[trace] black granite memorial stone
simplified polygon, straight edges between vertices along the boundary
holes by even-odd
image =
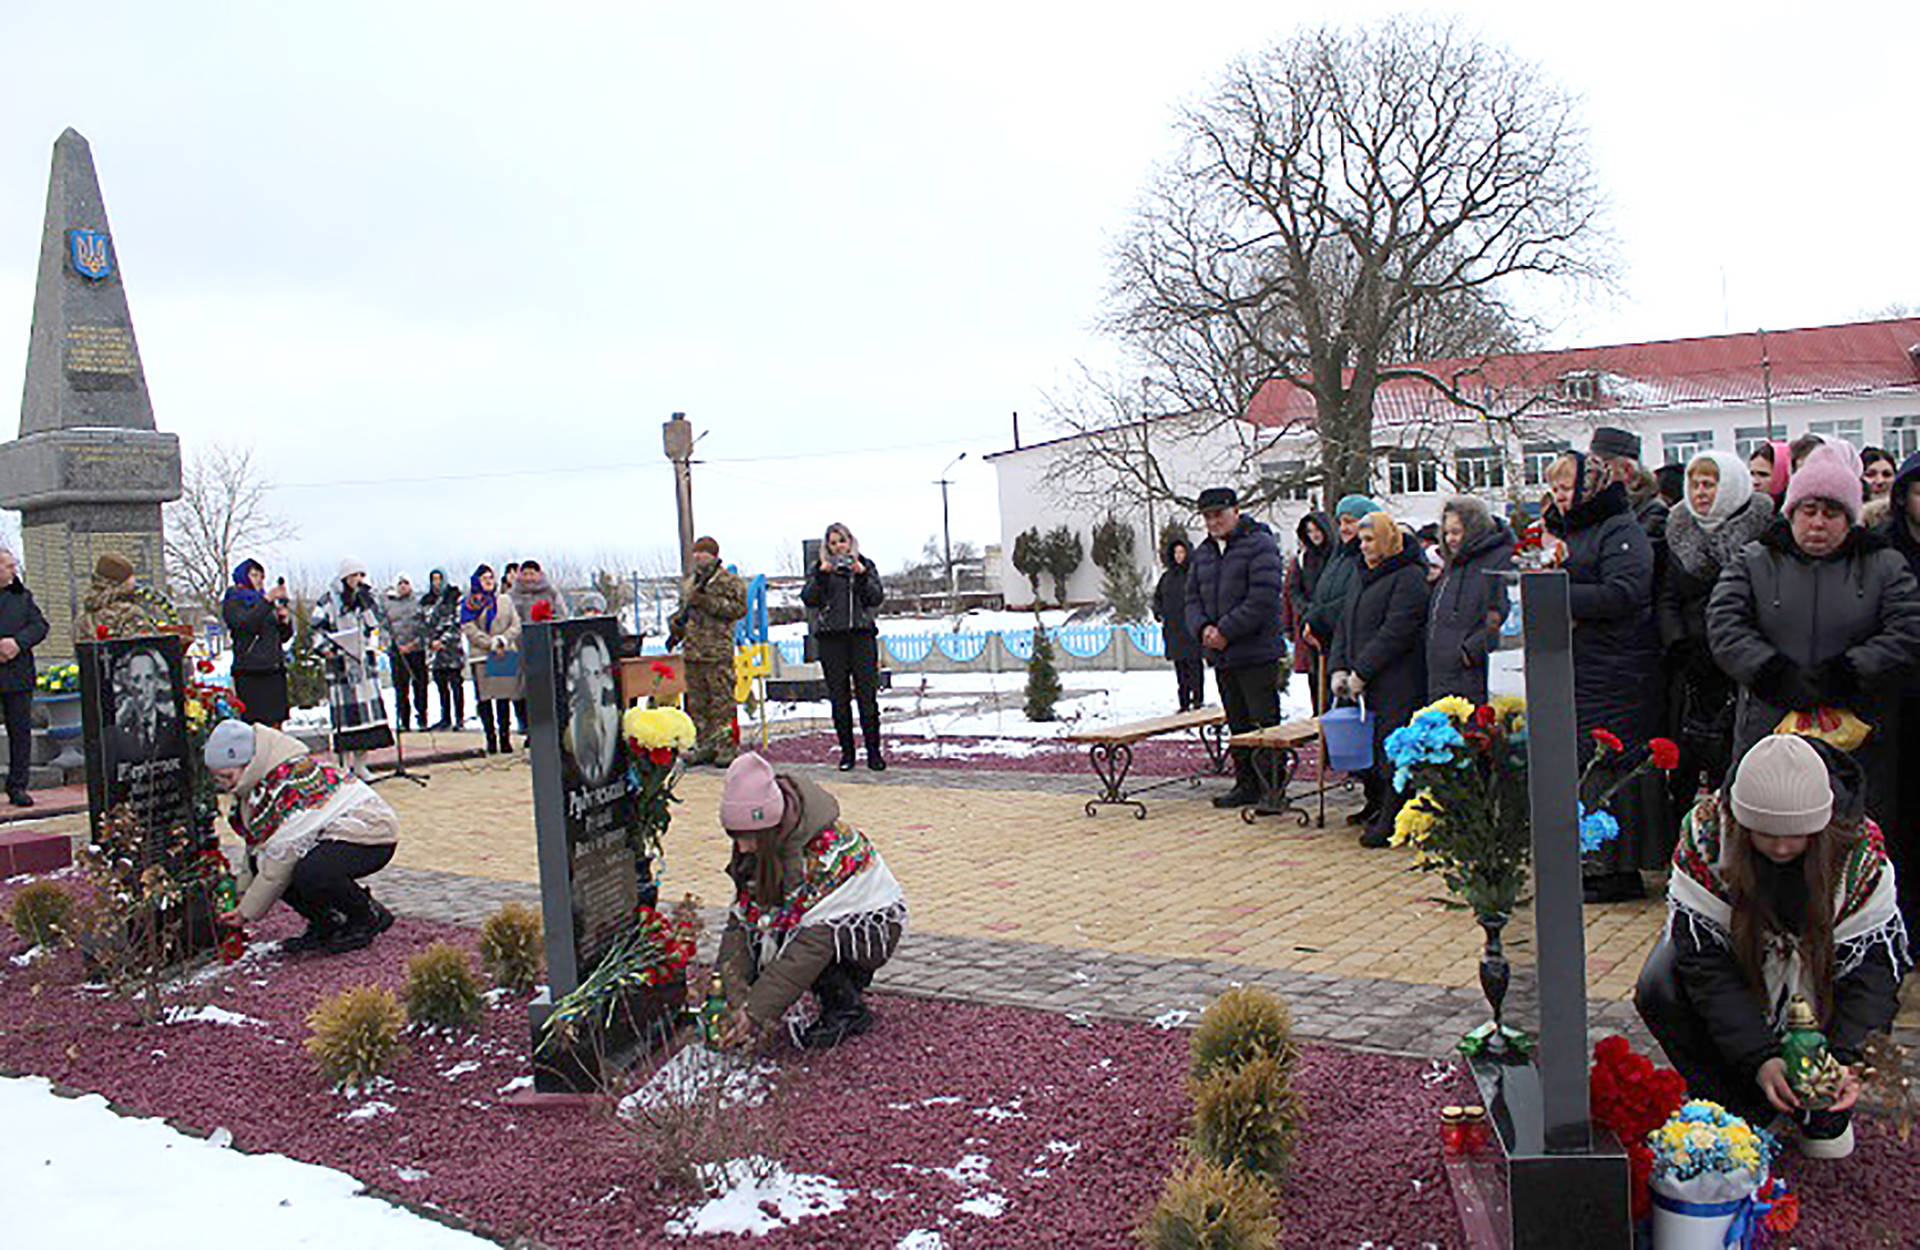
[[[192,825],[193,774],[186,714],[184,640],[176,635],[154,635],[81,643],[78,652],[90,823],[96,837],[108,812],[125,807],[145,829],[151,864],[157,862],[168,837]]]
[[[558,623],[532,623],[522,630],[522,656],[528,684],[529,744],[549,986],[528,1008],[536,1042],[535,1081],[539,1091],[592,1090],[607,1066],[618,1064],[678,1009],[685,984],[636,991],[614,1011],[615,1026],[595,1035],[568,1040],[542,1039],[543,1025],[555,1006],[582,983],[633,922],[645,869],[630,838],[636,806],[627,784],[627,748],[619,727],[623,710],[618,677],[619,627],[612,617],[593,617]]]

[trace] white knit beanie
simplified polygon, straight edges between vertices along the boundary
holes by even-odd
[[[243,768],[252,761],[255,749],[255,736],[252,724],[236,719],[227,719],[219,722],[210,733],[204,749],[205,761],[209,769]]]
[[[1775,733],[1759,740],[1740,761],[1731,791],[1731,805],[1734,817],[1745,827],[1759,833],[1776,836],[1800,836],[1818,833],[1829,825],[1833,809],[1833,793],[1826,764],[1814,747],[1800,735]]]

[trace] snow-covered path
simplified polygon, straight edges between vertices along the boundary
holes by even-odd
[[[180,1133],[159,1120],[120,1117],[97,1094],[73,1099],[54,1094],[46,1078],[0,1078],[0,1210],[6,1211],[3,1244],[25,1247],[137,1245],[146,1250],[200,1250],[230,1242],[261,1250],[290,1250],[297,1247],[377,1246],[385,1250],[481,1250],[493,1244],[360,1193],[362,1184],[345,1173],[273,1155],[247,1155],[225,1145],[223,1133],[205,1141]]]

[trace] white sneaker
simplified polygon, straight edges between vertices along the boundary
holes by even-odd
[[[1853,1126],[1850,1120],[1839,1135],[1828,1138],[1811,1138],[1802,1134],[1797,1138],[1798,1149],[1804,1157],[1817,1160],[1838,1160],[1847,1158],[1853,1153],[1855,1141]]]

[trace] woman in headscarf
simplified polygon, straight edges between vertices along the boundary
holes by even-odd
[[[1911,966],[1908,937],[1895,904],[1896,874],[1860,801],[1860,773],[1849,756],[1790,733],[1763,737],[1742,759],[1724,792],[1704,796],[1688,817],[1673,859],[1667,930],[1641,972],[1635,992],[1636,1008],[1695,1098],[1712,1099],[1759,1125],[1784,1112],[1796,1119],[1801,1152],[1811,1158],[1842,1159],[1854,1149],[1850,1110],[1860,1090],[1861,1048],[1871,1034],[1889,1027],[1897,1010],[1900,979]],[[1808,1107],[1788,1076],[1781,1040],[1797,995],[1809,1006],[1838,1063],[1827,1107]]]
[[[278,728],[290,714],[284,646],[293,635],[284,582],[266,591],[264,567],[257,561],[248,558],[233,570],[232,581],[223,598],[221,614],[233,643],[232,681],[248,722]]]
[[[1204,704],[1204,663],[1197,640],[1187,626],[1185,611],[1191,547],[1184,538],[1176,537],[1168,541],[1163,552],[1164,569],[1156,584],[1152,601],[1152,613],[1161,623],[1164,655],[1175,668],[1179,706],[1181,712],[1199,708]]]
[[[1748,465],[1733,452],[1714,450],[1700,453],[1688,464],[1681,505],[1670,514],[1667,535],[1669,562],[1659,593],[1658,620],[1671,683],[1667,699],[1681,762],[1670,775],[1669,794],[1676,817],[1690,810],[1703,782],[1710,789],[1720,786],[1731,760],[1729,755],[1735,686],[1715,662],[1708,643],[1706,613],[1708,600],[1723,569],[1770,526],[1776,513],[1771,496],[1756,491]]]
[[[1603,467],[1582,453],[1569,451],[1552,463],[1547,474],[1553,494],[1543,516],[1545,528],[1564,544],[1562,564],[1569,576],[1576,715],[1583,766],[1597,747],[1592,731],[1603,728],[1619,738],[1630,755],[1642,749],[1656,730],[1659,713],[1659,656],[1653,619],[1654,551],[1646,531],[1635,518],[1625,485],[1608,479]],[[1611,843],[1588,856],[1584,868],[1587,900],[1594,903],[1645,897],[1639,868],[1660,868],[1659,839],[1645,834],[1658,826],[1665,798],[1658,777],[1619,795],[1613,807],[1621,832]]]
[[[524,677],[518,666],[520,624],[510,597],[498,593],[494,571],[483,563],[470,576],[469,591],[460,605],[459,622],[466,641],[476,693],[476,703],[486,736],[488,754],[511,752],[512,704],[524,694]]]
[[[1370,818],[1360,838],[1362,847],[1386,847],[1404,797],[1394,791],[1384,753],[1385,738],[1394,730],[1405,726],[1426,700],[1425,645],[1429,590],[1417,541],[1410,539],[1387,513],[1378,511],[1366,515],[1359,528],[1360,564],[1348,597],[1344,619],[1334,636],[1332,689],[1335,696],[1362,699],[1373,717],[1373,766],[1363,776]]]
[[[442,715],[432,728],[437,731],[460,729],[464,724],[464,651],[460,618],[461,594],[451,586],[443,570],[435,569],[430,572],[429,587],[423,599],[429,668],[437,689]]]
[[[354,557],[341,560],[334,581],[316,604],[311,621],[313,649],[324,660],[333,733],[332,749],[345,767],[362,781],[372,778],[366,760],[367,752],[392,746],[395,740],[387,721],[379,678],[378,648],[374,641],[375,630],[382,626],[379,607],[368,584],[367,567]]]
[[[1442,557],[1441,573],[1433,588],[1427,631],[1427,696],[1429,701],[1456,694],[1481,705],[1487,701],[1490,654],[1497,646],[1509,608],[1508,586],[1501,575],[1511,568],[1516,540],[1511,530],[1494,519],[1486,503],[1475,496],[1451,496],[1443,506],[1438,546]]]
[[[1293,669],[1308,674],[1311,700],[1316,716],[1324,709],[1327,677],[1324,652],[1305,641],[1305,635],[1310,607],[1322,572],[1335,548],[1335,526],[1325,512],[1310,512],[1297,523],[1296,532],[1299,546],[1287,569],[1282,602],[1285,627],[1293,648]]]
[[[1776,513],[1780,511],[1791,476],[1791,452],[1788,442],[1776,440],[1762,443],[1749,458],[1748,463],[1755,491],[1771,497]]]

